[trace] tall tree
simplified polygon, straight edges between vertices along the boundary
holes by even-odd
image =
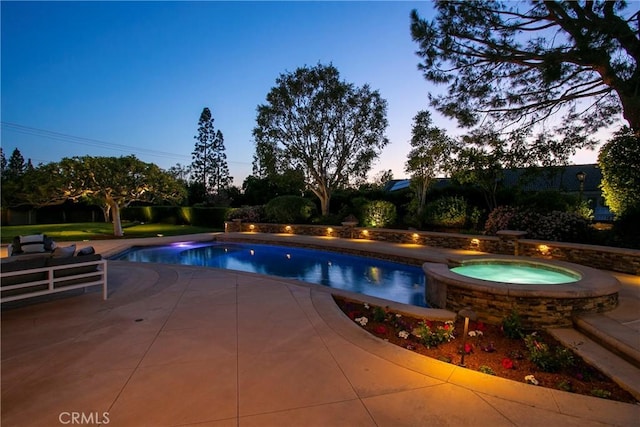
[[[174,178],[187,184],[189,181],[191,173],[191,165],[183,165],[180,163],[175,163],[177,164],[169,168],[167,172],[173,176]]]
[[[3,178],[4,178],[8,163],[4,153],[4,151],[1,146],[0,149],[0,173]]]
[[[496,132],[491,130],[481,128],[461,137],[455,156],[450,165],[452,178],[459,183],[475,185],[481,189],[490,212],[497,207],[497,190],[504,173],[504,169],[518,165],[519,161],[512,156],[513,152],[509,148],[509,143]]]
[[[193,137],[197,140],[192,156],[191,172],[195,182],[201,184],[209,194],[219,194],[231,184],[232,178],[229,173],[225,150],[223,133],[219,130],[215,131],[213,118],[209,108],[205,107],[202,112],[198,124],[198,134]]]
[[[640,208],[640,138],[634,134],[629,128],[625,127],[616,133],[614,137],[601,148],[598,158],[598,163],[603,175],[601,185],[606,203],[617,216],[621,216],[627,211]]]
[[[387,126],[386,111],[386,102],[377,91],[372,91],[368,85],[358,87],[340,80],[339,72],[334,66],[318,64],[314,67],[302,67],[293,72],[282,74],[276,79],[276,84],[266,96],[267,103],[257,107],[257,124],[253,131],[256,147],[254,170],[258,176],[268,176],[290,169],[303,171],[308,188],[320,199],[322,215],[328,214],[331,195],[335,189],[345,185],[352,179],[364,178],[371,167],[372,162],[388,142],[384,134]]]
[[[57,189],[59,193],[70,199],[79,200],[88,198],[103,205],[107,205],[112,214],[114,235],[118,237],[124,236],[120,216],[121,209],[136,201],[155,202],[180,202],[186,195],[184,187],[177,180],[154,164],[142,162],[132,155],[121,157],[93,157],[89,156],[65,158],[57,165],[57,172],[63,181],[63,185]]]
[[[453,139],[448,137],[443,129],[433,126],[430,113],[426,111],[419,111],[415,117],[412,129],[411,150],[408,155],[408,159],[405,165],[405,170],[411,177],[411,187],[414,191],[415,209],[419,221],[421,220],[428,190],[437,175],[445,172],[450,157],[454,149],[455,143]]]
[[[428,82],[448,85],[448,94],[430,97],[431,104],[444,115],[457,119],[462,127],[471,127],[483,121],[492,120],[497,127],[522,129],[535,126],[561,111],[566,114],[557,130],[566,137],[557,140],[567,150],[590,143],[585,136],[613,122],[620,112],[636,134],[640,135],[640,38],[638,9],[628,11],[624,0],[506,2],[490,0],[466,1],[436,0],[437,17],[429,22],[421,18],[415,10],[411,12],[411,35],[419,45],[417,53],[423,60],[419,66]]]
[[[27,171],[27,166],[21,153],[18,148],[15,148],[12,153],[12,154],[7,163],[5,172],[6,178],[10,180],[14,180],[19,178]]]

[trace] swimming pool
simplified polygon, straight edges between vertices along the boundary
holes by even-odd
[[[425,276],[421,268],[387,261],[326,251],[261,244],[220,242],[214,243],[195,243],[184,242],[161,246],[144,246],[134,247],[109,259],[114,260],[121,260],[137,262],[151,262],[210,267],[269,275],[294,279],[381,298],[402,303],[425,307]]]

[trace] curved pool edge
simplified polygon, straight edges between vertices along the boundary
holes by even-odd
[[[480,257],[451,257],[448,264],[438,263],[424,263],[423,267],[427,280],[426,296],[429,305],[458,312],[463,307],[470,307],[488,323],[499,324],[513,309],[520,314],[524,327],[560,327],[572,325],[574,316],[581,313],[609,311],[618,305],[618,295],[621,285],[613,275],[593,268],[560,261],[541,261],[512,256],[496,256]],[[523,263],[531,265],[541,265],[575,272],[581,277],[574,283],[552,285],[514,284],[472,278],[451,272],[450,266],[456,266],[472,260],[477,263],[479,260]]]

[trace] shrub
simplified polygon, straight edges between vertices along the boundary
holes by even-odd
[[[572,210],[576,203],[577,199],[575,196],[563,193],[557,190],[545,190],[541,191],[531,191],[521,194],[517,199],[517,205],[524,210],[532,210],[536,212],[564,211],[568,211]]]
[[[466,224],[468,206],[466,201],[463,197],[450,196],[446,197],[443,197],[429,203],[425,207],[425,222],[429,225],[447,227],[462,227]]]
[[[377,227],[381,228],[389,226],[396,222],[396,206],[390,202],[382,200],[369,201],[364,207],[363,214],[363,222],[366,227]]]
[[[594,397],[604,398],[606,399],[611,397],[611,392],[601,389],[595,389],[591,390],[591,395],[596,396]]]
[[[556,347],[553,349],[547,344],[539,340],[535,333],[526,336],[524,341],[529,352],[529,360],[545,372],[555,372],[561,369],[569,367],[574,364],[574,357],[570,350],[562,347]]]
[[[265,207],[266,216],[268,221],[279,223],[308,223],[310,219],[316,212],[316,205],[311,201],[302,197],[290,195],[276,197],[269,201]]]
[[[516,311],[512,311],[508,316],[503,319],[502,324],[502,330],[505,335],[506,336],[511,339],[519,339],[524,336],[521,319],[519,315]]]
[[[490,235],[495,235],[498,231],[502,230],[509,229],[512,218],[517,214],[517,209],[511,206],[500,206],[491,211],[485,224],[485,232]]]
[[[386,319],[387,315],[386,311],[382,308],[377,306],[373,308],[373,320],[376,322],[382,322]]]
[[[613,244],[624,247],[635,248],[640,249],[640,239],[637,237],[640,236],[640,207],[637,208],[629,209],[615,220],[612,229],[613,239]]]
[[[485,374],[492,375],[496,375],[495,371],[490,367],[486,365],[481,365],[478,370],[483,373]]]
[[[545,214],[524,210],[519,208],[502,206],[495,209],[491,212],[485,224],[485,233],[495,235],[499,230],[508,229],[527,231],[527,238],[556,241],[566,241],[579,242],[588,241],[591,233],[588,222],[580,214],[569,212],[553,211]]]
[[[265,218],[265,208],[261,204],[256,206],[242,206],[244,207],[230,209],[227,213],[226,218],[228,220],[239,219],[243,221],[250,222],[262,222]]]
[[[423,321],[413,333],[417,337],[418,337],[427,348],[433,347],[437,347],[439,344],[449,342],[454,338],[454,323],[451,321],[447,321],[442,325],[434,326],[428,321]]]

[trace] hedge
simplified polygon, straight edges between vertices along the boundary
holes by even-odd
[[[134,206],[121,209],[121,219],[130,221],[134,221],[156,223],[164,223],[176,225],[188,225],[218,228],[224,228],[224,222],[229,208],[223,207],[191,207],[169,206]]]

